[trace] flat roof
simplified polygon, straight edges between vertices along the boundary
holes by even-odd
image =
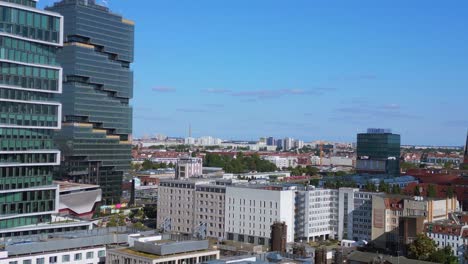
[[[99,188],[101,187],[99,185],[83,184],[70,182],[64,181],[54,181],[54,183],[59,185],[59,188],[60,192],[71,191],[83,190]]]
[[[213,249],[200,250],[198,251],[193,251],[175,254],[169,255],[158,255],[144,252],[138,251],[133,248],[117,248],[119,249],[114,249],[109,251],[116,251],[116,252],[135,256],[148,258],[151,259],[158,259],[165,258],[180,257],[185,256],[202,253],[211,253],[209,252],[216,253],[220,251]]]

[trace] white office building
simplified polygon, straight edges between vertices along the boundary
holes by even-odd
[[[236,241],[262,245],[269,245],[271,233],[271,226],[275,221],[285,222],[287,226],[287,242],[294,242],[295,216],[295,198],[296,186],[263,185],[259,186],[251,185],[243,186],[226,186],[226,209],[225,226],[227,239]]]
[[[338,190],[316,188],[313,186],[308,186],[306,190],[300,191],[297,192],[296,203],[297,212],[296,219],[296,240],[304,240],[311,241],[332,239],[336,238],[338,230]]]
[[[177,162],[176,167],[176,171],[175,175],[176,179],[185,179],[195,177],[200,177],[203,173],[203,163],[202,158],[194,157],[180,157]]]

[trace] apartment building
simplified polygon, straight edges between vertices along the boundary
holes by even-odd
[[[461,258],[465,252],[468,245],[468,225],[457,223],[453,221],[441,221],[437,222],[427,223],[424,226],[424,231],[427,236],[436,242],[437,248],[442,249],[447,246],[450,247],[454,255]]]
[[[459,204],[455,197],[443,199],[432,198],[414,197],[399,195],[374,195],[372,198],[372,239],[375,243],[377,247],[396,250],[405,244],[401,236],[400,217],[422,217],[425,223],[448,219],[449,214],[459,210]]]
[[[305,190],[296,192],[296,215],[295,230],[296,240],[304,240],[311,241],[333,239],[337,237],[338,229],[338,190],[317,188],[313,186],[308,186]]]
[[[294,242],[295,218],[295,197],[297,186],[293,185],[236,185],[226,187],[226,209],[225,228],[227,239],[242,242],[268,246],[270,241],[271,225],[275,222],[285,222],[287,227],[287,242]]]
[[[158,195],[157,224],[160,228],[165,222],[168,231],[174,231],[184,233],[191,234],[198,230],[205,229],[207,237],[223,238],[225,221],[224,217],[225,199],[225,186],[217,185],[212,180],[200,179],[189,179],[185,180],[162,180],[159,186]]]

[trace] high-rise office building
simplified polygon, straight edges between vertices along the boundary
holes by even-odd
[[[464,165],[467,166],[468,166],[468,134],[467,132],[466,144],[465,142],[464,157]]]
[[[275,138],[271,137],[268,137],[266,140],[267,147],[268,146],[274,146],[276,145],[276,141]]]
[[[58,55],[57,59],[64,69],[64,77],[63,82],[64,92],[59,98],[63,105],[63,126],[61,131],[55,135],[55,140],[63,154],[63,161],[55,176],[60,179],[64,179],[82,183],[97,184],[101,186],[103,193],[103,202],[107,204],[118,203],[120,199],[123,173],[130,168],[131,152],[132,110],[128,103],[132,97],[133,87],[133,73],[129,66],[133,62],[134,50],[134,23],[112,12],[106,7],[99,5],[93,0],[63,0],[46,9],[62,14],[64,18],[64,48]]]
[[[400,171],[399,158],[400,160],[400,135],[394,134],[388,129],[368,129],[367,133],[361,133],[357,135],[357,157],[356,168],[358,173],[379,173],[395,175],[399,175]]]
[[[61,77],[63,72],[56,60],[57,49],[62,46],[62,17],[58,14],[37,9],[35,0],[0,0],[0,238],[30,234],[25,226],[35,226],[39,228],[44,224],[50,222],[53,214],[58,212],[58,186],[52,183],[53,167],[60,163],[60,151],[54,148],[52,136],[53,130],[61,128],[61,104],[54,101],[53,95],[62,93]]]

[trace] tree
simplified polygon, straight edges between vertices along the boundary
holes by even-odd
[[[399,194],[401,193],[401,189],[399,185],[397,184],[396,184],[392,186],[392,194]]]
[[[428,237],[423,233],[422,234],[418,234],[416,238],[408,247],[408,256],[413,259],[421,260],[425,261],[430,259],[431,255],[435,253],[437,249],[436,248],[436,244],[433,240]]]
[[[454,190],[452,186],[449,186],[447,189],[447,197],[449,198],[453,198],[454,196]]]
[[[417,184],[414,188],[414,195],[416,196],[420,196],[421,195],[419,186]]]
[[[318,186],[319,184],[319,179],[312,179],[309,181],[309,185]]]
[[[376,188],[375,184],[371,183],[373,182],[368,181],[366,184],[364,189],[367,191],[372,192],[376,192]]]
[[[146,218],[151,219],[156,219],[157,215],[157,206],[155,205],[145,205],[145,207],[143,207],[143,211],[146,217]]]
[[[110,215],[107,225],[107,227],[111,227],[124,226],[126,225],[125,216],[126,215],[121,214],[115,215],[115,214],[111,216]]]
[[[345,176],[348,174],[344,171],[337,171],[335,174],[335,176]]]
[[[437,196],[437,194],[435,186],[433,184],[429,184],[428,186],[427,193],[427,197],[433,198]]]
[[[144,170],[149,170],[153,168],[153,164],[150,160],[146,159],[145,159],[141,165],[141,168]]]
[[[133,224],[132,227],[139,230],[145,230],[149,228],[147,227],[143,224],[141,222],[137,222]]]
[[[445,163],[444,162],[444,166],[443,164],[444,169],[452,169],[453,165],[453,162],[449,161]]]
[[[131,220],[138,219],[144,219],[145,215],[142,209],[137,209],[139,210],[135,210],[131,212],[129,216]]]
[[[429,261],[438,263],[449,264],[453,264],[458,263],[458,260],[456,256],[454,256],[452,251],[450,247],[448,246],[447,246],[442,249],[437,250],[429,256]]]
[[[379,185],[379,191],[382,192],[388,193],[390,192],[390,188],[389,184],[386,183],[382,180]]]
[[[419,167],[416,164],[408,162],[401,162],[400,167],[403,171],[405,171],[409,169],[416,169]]]

